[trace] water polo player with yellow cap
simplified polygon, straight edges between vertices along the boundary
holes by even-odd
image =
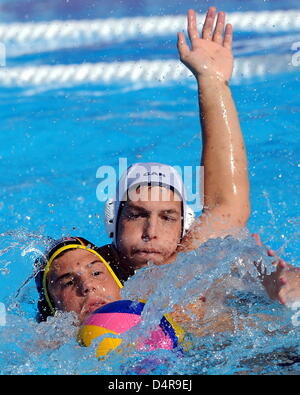
[[[55,315],[56,311],[72,312],[76,313],[82,326],[78,335],[78,340],[82,345],[89,346],[96,337],[106,334],[106,338],[100,342],[96,353],[97,357],[104,356],[110,351],[119,346],[122,342],[121,338],[111,338],[111,333],[117,335],[126,331],[142,320],[140,316],[144,306],[143,302],[120,301],[120,290],[123,286],[119,279],[110,265],[99,253],[99,249],[87,240],[80,237],[70,237],[54,241],[43,256],[36,261],[37,273],[35,277],[37,287],[40,297],[38,303],[38,322],[45,321],[47,317]],[[170,317],[164,316],[156,329],[149,338],[139,345],[151,350],[157,348],[172,349],[177,347],[178,343],[183,337],[183,332],[177,325],[172,322]],[[102,310],[105,305],[109,310]]]
[[[98,308],[112,302],[120,299],[120,291],[122,284],[113,269],[99,253],[96,246],[81,237],[70,237],[54,241],[43,256],[38,259],[36,263],[38,272],[35,278],[37,287],[40,297],[38,303],[38,314],[37,318],[39,322],[46,320],[48,316],[54,315],[57,310],[68,312],[72,311],[76,313],[81,323],[87,315]]]

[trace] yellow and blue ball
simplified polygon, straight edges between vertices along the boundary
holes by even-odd
[[[81,344],[89,347],[95,339],[101,336],[102,338],[98,346],[96,354],[97,357],[102,357],[106,355],[112,350],[116,349],[122,342],[122,339],[117,336],[129,330],[141,322],[141,315],[145,305],[145,302],[136,302],[128,300],[120,300],[106,305],[94,311],[85,321],[79,332],[79,340]],[[164,315],[157,328],[153,331],[148,339],[143,339],[139,342],[138,349],[151,351],[157,349],[165,349],[170,350],[176,348],[183,338],[183,332],[181,328],[174,323],[168,315]],[[109,336],[112,334],[116,335],[113,337]]]

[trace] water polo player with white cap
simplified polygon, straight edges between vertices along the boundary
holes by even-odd
[[[121,267],[130,267],[134,269],[144,266],[150,261],[156,264],[166,264],[174,254],[180,242],[194,219],[194,214],[191,208],[187,206],[185,189],[180,175],[174,168],[168,165],[157,163],[136,163],[128,168],[119,180],[115,198],[107,201],[105,212],[105,222],[108,235],[113,238],[113,244],[111,248],[117,252]]]
[[[181,61],[187,66],[194,75],[198,83],[199,111],[202,129],[202,163],[204,170],[204,208],[200,216],[189,229],[190,222],[181,179],[170,166],[158,164],[158,171],[150,169],[154,164],[139,164],[132,166],[120,180],[115,201],[107,206],[106,224],[110,235],[113,239],[110,249],[112,255],[117,254],[120,266],[130,271],[143,266],[149,261],[159,264],[169,263],[174,259],[179,249],[183,251],[196,248],[210,238],[223,237],[229,234],[235,235],[246,226],[250,213],[249,186],[246,152],[237,113],[229,85],[233,67],[232,44],[232,25],[225,25],[225,13],[219,12],[215,28],[216,11],[215,7],[210,7],[201,34],[198,30],[195,11],[188,11],[188,33],[191,44],[190,48],[183,33],[178,33],[178,49]],[[158,194],[168,191],[169,201],[165,198],[154,201],[147,199],[151,189],[155,189]],[[137,166],[145,167],[146,172],[138,174]],[[131,191],[135,197],[140,196],[140,200],[131,198]],[[128,190],[129,194],[127,201],[122,201],[126,195]],[[127,187],[122,180],[128,178]],[[134,190],[139,185],[138,190]]]

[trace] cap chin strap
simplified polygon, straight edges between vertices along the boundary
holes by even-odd
[[[105,205],[105,215],[104,217],[105,227],[108,237],[113,238],[115,237],[115,230],[116,226],[115,221],[115,201],[113,198],[109,198],[111,199],[108,199]],[[184,221],[184,227],[182,235],[182,237],[185,236],[185,235],[191,226],[195,219],[195,215],[194,211],[191,207],[187,206],[184,208],[186,209]]]

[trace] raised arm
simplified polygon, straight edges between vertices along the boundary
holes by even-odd
[[[246,152],[237,112],[230,90],[229,83],[233,68],[232,43],[232,28],[230,24],[225,25],[225,13],[219,12],[215,29],[213,27],[216,16],[216,9],[212,7],[208,10],[201,37],[198,31],[196,21],[196,13],[192,10],[188,10],[188,33],[191,44],[190,48],[183,33],[178,33],[178,49],[181,61],[194,73],[198,86],[199,104],[203,146],[202,155],[202,164],[204,168],[204,206],[203,213],[197,220],[183,241],[180,250],[187,250],[195,248],[210,238],[221,237],[230,234],[236,234],[237,230],[245,226],[250,215],[249,186]]]

